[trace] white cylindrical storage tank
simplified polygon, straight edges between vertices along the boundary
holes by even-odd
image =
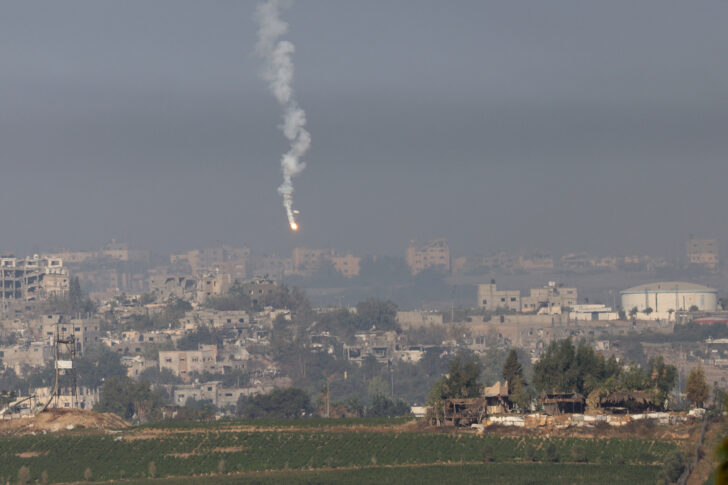
[[[633,287],[621,292],[622,309],[629,314],[635,307],[639,313],[639,318],[658,319],[669,319],[677,311],[688,311],[692,308],[696,308],[700,311],[717,311],[718,297],[716,290],[703,285],[684,282],[658,282]]]

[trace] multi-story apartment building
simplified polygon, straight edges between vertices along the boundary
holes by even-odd
[[[237,262],[237,267],[242,264],[243,272],[244,273],[245,262],[249,260],[250,256],[250,248],[239,248],[223,245],[221,246],[192,250],[185,253],[170,255],[170,263],[173,265],[189,265],[193,273],[209,270],[215,267],[219,267],[221,263],[232,262]],[[241,278],[245,278],[245,273],[241,276],[235,276]]]
[[[577,304],[578,293],[576,288],[559,286],[554,281],[545,286],[538,288],[531,288],[528,296],[521,296],[520,290],[498,290],[493,279],[491,283],[478,285],[478,306],[490,311],[505,310],[527,313],[545,313],[549,314],[560,313],[562,308],[573,307]]]
[[[367,356],[373,356],[379,363],[385,363],[395,358],[395,354],[397,338],[395,332],[372,331],[355,334],[355,343],[351,345],[344,344],[343,349],[344,355],[346,359],[360,365]]]
[[[61,337],[73,336],[76,343],[76,351],[82,354],[85,352],[88,346],[99,345],[101,342],[100,338],[101,336],[100,328],[101,322],[99,319],[92,318],[88,319],[73,319],[69,321],[60,321],[60,323],[55,323],[55,321],[51,321],[43,323],[43,340],[52,345],[58,331]]]
[[[562,308],[567,308],[574,307],[577,303],[577,289],[572,287],[563,287],[558,285],[554,282],[549,282],[546,286],[539,288],[531,288],[529,296],[521,298],[521,312],[526,313],[544,313],[551,314],[556,313],[560,314]]]
[[[426,269],[432,268],[448,272],[450,271],[450,251],[446,239],[434,239],[422,245],[418,245],[412,240],[406,251],[406,261],[412,274],[417,274]]]
[[[0,301],[16,300],[25,301],[34,301],[43,299],[50,296],[59,296],[68,291],[70,283],[68,273],[63,267],[63,261],[59,258],[40,257],[38,254],[31,257],[19,258],[11,256],[0,257]]]
[[[29,341],[24,343],[0,347],[0,361],[5,369],[12,369],[18,374],[22,376],[24,367],[35,368],[41,368],[53,357],[52,352],[52,347],[45,342],[41,341]]]
[[[217,347],[214,345],[208,345],[200,344],[197,350],[186,350],[164,351],[159,351],[159,364],[160,370],[169,369],[176,375],[182,378],[184,381],[189,382],[191,373],[201,373],[206,372],[215,373],[219,372],[217,361]]]
[[[360,265],[360,258],[351,254],[339,255],[334,249],[309,249],[300,247],[294,249],[292,253],[292,258],[293,272],[298,274],[309,275],[318,270],[324,261],[328,261],[333,264],[336,271],[347,277],[353,277],[359,275]]]
[[[359,275],[361,258],[349,254],[342,256],[333,256],[329,258],[336,271],[340,273],[347,278],[351,278]]]
[[[100,388],[90,388],[83,386],[76,388],[74,396],[73,389],[67,388],[61,389],[61,394],[56,396],[57,401],[56,405],[60,408],[69,408],[76,407],[82,409],[92,409],[98,403],[100,394]],[[41,387],[34,389],[34,393],[38,401],[44,403],[49,400],[53,392],[53,387]]]
[[[196,297],[197,287],[197,281],[195,277],[191,276],[186,276],[163,274],[150,275],[148,283],[149,292],[159,301],[166,301],[171,298],[175,298],[187,301],[190,301]]]
[[[219,296],[226,292],[232,285],[234,281],[231,275],[227,273],[211,273],[209,274],[200,274],[197,276],[196,287],[196,296],[195,300],[199,303],[203,303],[212,297]]]
[[[521,299],[520,290],[498,290],[494,280],[489,284],[482,284],[478,285],[478,306],[489,311],[504,310],[508,310],[517,312],[521,312]]]
[[[265,256],[256,260],[255,261],[253,275],[259,277],[269,277],[275,279],[281,279],[285,276],[293,273],[293,260],[290,258],[281,258],[273,256]]]
[[[150,257],[150,252],[146,250],[133,249],[129,243],[119,242],[114,239],[103,245],[100,252],[100,257],[126,262],[130,262],[149,263]]]
[[[522,270],[526,271],[539,270],[554,270],[554,260],[551,255],[543,253],[535,253],[525,256],[520,256],[518,259],[517,267]]]
[[[127,370],[127,376],[131,378],[138,378],[146,369],[157,367],[159,363],[155,360],[148,359],[140,355],[136,355],[134,356],[121,356],[121,363]]]
[[[195,384],[191,384],[176,386],[173,397],[174,403],[179,406],[184,406],[188,399],[203,400],[210,400],[212,404],[220,409],[228,409],[236,406],[240,396],[248,396],[270,392],[280,385],[281,379],[273,379],[266,383],[259,383],[250,387],[226,387],[219,381],[212,381]]]
[[[293,248],[292,257],[293,269],[296,273],[303,274],[310,274],[316,271],[324,260],[326,260],[335,255],[334,251],[330,249],[310,249],[301,247]]]
[[[686,244],[686,252],[687,262],[691,264],[697,264],[709,269],[716,269],[719,263],[719,258],[718,243],[717,239],[698,239],[690,238]]]
[[[248,313],[244,311],[221,311],[206,309],[187,312],[180,322],[182,326],[185,330],[193,330],[202,326],[218,328],[237,328],[250,325],[250,317]]]

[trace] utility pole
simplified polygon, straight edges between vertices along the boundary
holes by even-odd
[[[389,364],[390,373],[391,381],[391,398],[394,399],[394,383],[393,376],[394,370],[392,365],[392,361],[390,359]]]

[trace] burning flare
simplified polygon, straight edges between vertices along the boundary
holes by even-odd
[[[281,0],[269,0],[257,7],[256,18],[259,24],[256,52],[265,62],[263,77],[268,83],[270,89],[283,110],[283,122],[280,127],[289,143],[290,150],[282,156],[281,163],[283,182],[277,189],[283,198],[283,203],[290,226],[294,232],[298,229],[295,219],[296,211],[293,210],[293,196],[294,190],[292,179],[303,171],[306,165],[301,159],[310,146],[311,136],[305,128],[306,122],[305,112],[298,106],[293,93],[293,82],[294,68],[292,57],[296,47],[290,42],[280,38],[288,32],[288,24],[280,19],[279,10],[288,3]]]

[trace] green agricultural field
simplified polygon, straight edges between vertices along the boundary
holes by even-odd
[[[405,483],[428,484],[456,483],[461,484],[545,484],[566,485],[575,483],[582,484],[654,483],[659,467],[638,465],[629,465],[617,467],[604,465],[566,464],[494,464],[471,465],[432,465],[412,467],[381,467],[350,470],[279,472],[251,475],[178,478],[151,480],[146,479],[124,482],[129,485],[174,484],[186,485],[281,484],[365,484],[392,485]]]
[[[654,483],[663,458],[678,446],[674,441],[631,438],[592,439],[574,438],[508,437],[495,434],[435,433],[388,428],[379,423],[376,429],[355,425],[340,427],[313,426],[286,428],[277,423],[270,430],[260,424],[253,430],[231,427],[197,425],[138,427],[111,434],[84,432],[6,437],[0,438],[0,483],[16,481],[21,467],[28,467],[33,481],[45,473],[50,483],[80,481],[89,473],[92,481],[176,477],[170,483],[248,483],[313,482],[391,483],[404,477],[413,482],[439,482],[455,473],[466,483],[484,474],[514,483],[626,483],[630,477]],[[180,482],[180,478],[211,474],[218,476],[194,478]],[[279,471],[275,474],[257,474],[265,471]]]

